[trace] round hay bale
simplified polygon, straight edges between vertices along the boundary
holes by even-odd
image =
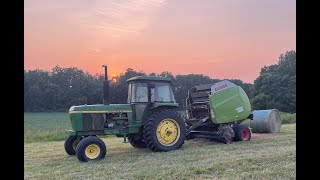
[[[281,125],[280,112],[276,109],[271,109],[269,110],[257,110],[253,111],[253,119],[254,120],[250,121],[250,127],[252,128],[252,132],[255,133],[279,133],[281,129]]]

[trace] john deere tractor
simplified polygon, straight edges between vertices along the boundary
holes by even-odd
[[[228,81],[224,81],[216,84],[202,85],[191,88],[188,93],[188,97],[186,103],[186,117],[182,116],[178,111],[178,103],[176,103],[169,78],[149,76],[139,76],[128,79],[128,95],[127,104],[110,104],[109,83],[107,73],[107,66],[104,66],[105,72],[105,78],[103,82],[103,104],[72,106],[69,111],[72,126],[72,130],[68,130],[68,137],[64,143],[65,151],[70,155],[76,155],[79,160],[85,162],[104,158],[106,154],[106,145],[98,136],[111,134],[124,138],[124,143],[128,140],[131,145],[136,148],[148,148],[154,152],[175,150],[180,148],[186,139],[199,138],[205,138],[217,140],[230,145],[231,140],[242,140],[246,141],[250,140],[251,134],[250,129],[239,124],[245,119],[252,117],[250,102],[244,91],[240,87],[235,85]]]
[[[80,161],[86,161],[104,158],[106,154],[106,148],[105,143],[97,136],[102,135],[114,134],[119,137],[123,137],[124,141],[128,140],[133,147],[138,148],[148,148],[153,151],[168,151],[180,148],[184,142],[186,133],[186,127],[184,119],[177,111],[178,105],[175,101],[169,78],[161,77],[152,77],[140,76],[131,78],[126,81],[129,85],[128,94],[128,104],[110,104],[109,83],[107,73],[107,66],[104,66],[105,70],[105,79],[103,83],[104,96],[103,103],[105,104],[90,105],[72,106],[69,110],[70,117],[73,130],[68,132],[69,135],[65,142],[64,146],[68,155],[76,155]]]

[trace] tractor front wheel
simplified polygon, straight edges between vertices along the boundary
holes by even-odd
[[[96,160],[104,158],[106,154],[106,146],[104,142],[99,138],[95,136],[88,136],[80,141],[76,149],[76,155],[79,160],[83,162],[86,162],[90,160]]]
[[[251,138],[251,131],[248,127],[243,125],[240,125],[234,128],[235,135],[234,140],[237,141],[249,141]]]
[[[166,110],[161,110],[154,113],[149,117],[144,127],[143,136],[144,134],[144,140],[148,148],[154,152],[175,150],[180,148],[184,142],[186,133],[186,129],[185,122],[182,116],[177,111],[170,109],[164,109]]]
[[[65,141],[64,146],[65,150],[68,155],[75,155],[76,153],[76,148],[81,139],[81,138],[74,135],[70,135],[72,136],[68,136],[68,137]]]

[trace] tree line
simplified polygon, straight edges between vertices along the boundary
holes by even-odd
[[[24,112],[54,112],[67,111],[72,105],[91,104],[102,104],[102,83],[104,78],[104,74],[98,74],[92,75],[78,68],[74,67],[65,68],[57,66],[50,71],[40,69],[24,71]],[[276,108],[282,111],[289,112],[295,112],[295,84],[296,80],[295,67],[295,51],[291,51],[280,55],[278,64],[261,68],[260,76],[254,82],[254,84],[246,83],[239,79],[227,79],[237,85],[241,86],[250,98],[254,109],[261,109]],[[135,70],[128,68],[124,73],[114,77],[114,81],[110,80],[110,100],[112,104],[125,103],[127,102],[128,85],[125,80],[135,76],[146,75],[167,77],[171,78],[175,98],[182,108],[187,96],[187,92],[191,87],[202,84],[215,83],[221,81],[222,79],[211,78],[202,74],[173,75],[171,72],[165,71],[159,74],[153,73],[148,74],[144,72]]]

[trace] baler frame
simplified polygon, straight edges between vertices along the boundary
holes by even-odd
[[[216,124],[212,123],[211,118],[212,120],[212,115],[209,104],[209,99],[211,92],[211,87],[216,83],[212,83],[208,84],[200,85],[193,87],[188,90],[188,96],[186,99],[186,104],[185,106],[187,130],[186,139],[200,138],[204,138],[219,141],[227,144],[231,143],[231,139],[234,139],[235,135],[234,129],[236,129],[244,120],[248,119],[252,120],[253,117],[251,113],[247,118],[232,122],[220,124]],[[198,128],[202,128],[204,129],[196,130]]]

